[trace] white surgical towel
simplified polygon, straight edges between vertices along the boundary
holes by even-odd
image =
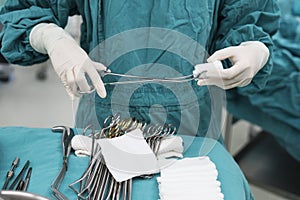
[[[159,169],[159,165],[157,159],[147,143],[144,138],[141,130],[137,129],[121,136],[110,139],[102,139],[98,140],[101,150],[103,156],[107,167],[112,175],[116,181],[120,182],[125,181],[134,177],[143,175],[148,174],[156,173]]]
[[[173,157],[182,158],[183,156],[183,141],[181,137],[180,136],[176,136],[172,135],[162,139],[157,155],[157,157],[165,158],[169,158]]]
[[[175,161],[169,166],[165,168],[161,169],[161,177],[158,177],[157,179],[159,186],[159,190],[160,200],[180,200],[184,199],[195,200],[203,199],[208,200],[223,200],[224,196],[221,191],[221,183],[217,179],[218,173],[215,164],[208,158],[210,157],[204,156],[206,157],[187,158]]]
[[[81,135],[75,135],[72,139],[71,144],[72,148],[75,152],[75,155],[78,156],[89,156],[91,155],[92,145],[92,138],[91,138],[87,136]]]
[[[169,136],[167,137],[162,139],[159,150],[158,151],[157,156],[159,159],[166,158],[171,158],[173,157],[178,158],[182,158],[183,156],[183,141],[181,137],[177,136]],[[71,144],[74,151],[77,156],[90,156],[92,148],[92,140],[90,137],[82,135],[77,135],[73,137]],[[96,140],[95,143],[99,141],[100,140]]]

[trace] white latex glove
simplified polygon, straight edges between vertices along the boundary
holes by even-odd
[[[242,87],[248,85],[256,74],[266,63],[269,57],[269,51],[267,47],[262,43],[258,41],[250,41],[241,43],[239,46],[234,46],[222,49],[216,52],[208,58],[207,62],[212,63],[223,60],[228,58],[232,62],[233,66],[227,69],[225,69],[219,65],[215,65],[215,67],[211,67],[207,65],[200,64],[195,66],[194,74],[198,74],[204,71],[206,71],[204,78],[198,81],[198,85],[215,85],[221,88],[226,89],[230,89],[236,87]]]
[[[96,70],[105,70],[106,68],[103,64],[92,61],[87,54],[66,31],[55,24],[49,24],[43,23],[39,24],[33,28],[30,34],[30,43],[33,48],[37,51],[44,54],[48,54],[51,60],[53,66],[56,72],[60,78],[68,93],[71,98],[74,98],[74,96],[80,96],[80,92],[88,93],[92,89],[89,85],[85,75],[87,74],[91,81],[99,96],[103,98],[106,97],[106,91],[103,83],[100,76]]]

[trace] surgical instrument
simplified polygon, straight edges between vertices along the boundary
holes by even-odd
[[[26,176],[24,180],[22,179],[21,178],[16,188],[16,190],[22,191],[26,191],[27,189],[31,174],[32,170],[32,167],[30,167],[27,172]]]
[[[28,186],[30,179],[32,171],[32,167],[31,166],[28,170],[28,171],[25,178],[23,186],[22,191],[27,191]]]
[[[10,180],[14,175],[14,171],[16,167],[17,167],[19,162],[19,158],[17,156],[14,161],[13,160],[11,168],[7,173],[6,180],[2,188],[4,190],[6,189]]]
[[[183,83],[195,80],[198,80],[202,78],[202,75],[205,75],[207,71],[204,71],[196,75],[192,74],[184,76],[167,78],[168,77],[162,78],[149,77],[124,74],[113,73],[109,70],[103,70],[99,72],[101,77],[107,76],[111,76],[127,78],[136,79],[134,80],[129,80],[110,82],[104,82],[104,85],[121,85],[128,84],[147,83]],[[87,92],[83,92],[78,89],[79,94],[89,94],[95,91],[95,87],[94,86],[90,86],[91,90]]]
[[[100,76],[103,77],[109,75],[109,76],[113,76],[127,78],[137,79],[138,80],[126,81],[115,82],[103,83],[106,85],[111,85],[130,84],[135,83],[154,82],[168,82],[175,83],[188,82],[194,80],[200,79],[201,75],[204,73],[206,73],[206,71],[204,71],[200,73],[196,76],[192,74],[184,76],[179,77],[167,78],[162,78],[150,77],[131,75],[127,74],[123,74],[113,73],[109,71],[111,70],[104,70],[100,71]]]
[[[124,200],[131,199],[132,194],[132,179],[122,182],[117,182],[110,173],[106,165],[99,146],[95,141],[96,146],[92,154],[93,156],[86,170],[79,179],[69,185],[69,186],[77,195],[79,199],[98,199],[103,200],[107,199],[118,200],[122,199]],[[121,120],[121,116],[117,112],[117,114],[107,117],[104,122],[103,129],[95,134],[89,134],[88,136],[95,139],[106,138],[112,138],[120,136],[135,129],[141,129],[147,142],[155,154],[157,154],[162,140],[167,137],[176,133],[176,126],[170,124],[168,125],[148,124],[144,122],[140,122],[133,118],[129,118]],[[140,176],[144,178],[150,178],[154,176],[152,174]],[[84,134],[88,131],[84,129],[83,134]]]
[[[4,190],[0,191],[0,200],[49,200],[51,199],[33,193],[21,191],[9,190]]]
[[[15,186],[18,182],[18,181],[22,179],[23,175],[28,167],[30,163],[30,162],[31,161],[27,160],[24,166],[20,172],[14,180],[12,184],[10,185],[9,190],[13,190]]]
[[[52,191],[52,194],[56,199],[61,200],[68,200],[68,198],[59,191],[59,188],[66,173],[68,166],[68,160],[71,150],[71,141],[74,135],[74,131],[70,128],[65,126],[56,126],[52,128],[53,133],[54,132],[62,132],[62,141],[63,159],[63,163],[62,167],[59,172],[55,179],[52,183],[50,187]]]
[[[21,179],[17,185],[16,189],[17,191],[21,191],[23,187],[24,183],[25,182]]]

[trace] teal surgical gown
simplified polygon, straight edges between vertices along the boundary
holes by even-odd
[[[89,53],[93,59],[107,65],[113,72],[124,73],[154,77],[173,77],[192,74],[194,64],[204,63],[209,54],[226,47],[237,45],[245,41],[261,41],[272,51],[272,43],[271,36],[275,33],[278,26],[279,11],[275,0],[177,0],[54,0],[49,1],[39,0],[9,0],[1,10],[0,19],[4,26],[0,37],[2,54],[12,63],[27,65],[45,61],[48,57],[35,51],[29,44],[29,33],[35,25],[43,22],[56,24],[64,28],[70,15],[81,15],[83,22],[81,28],[81,45],[85,51]],[[175,124],[183,134],[190,134],[205,135],[211,128],[216,136],[211,136],[218,139],[219,131],[214,124],[220,117],[212,114],[224,100],[218,89],[211,87],[198,87],[195,82],[168,84],[153,83],[136,85],[116,86],[106,85],[107,97],[102,99],[96,95],[84,95],[81,99],[77,114],[77,125],[96,120],[101,124],[107,116],[116,111],[147,122]],[[254,78],[250,85],[236,89],[242,95],[253,94],[264,87],[272,67],[272,60],[270,59]],[[104,82],[119,80],[114,77],[104,77]],[[230,62],[224,62],[225,67],[230,67]]]
[[[264,89],[254,94],[247,96],[250,104],[267,116],[262,122],[257,122],[261,119],[256,119],[257,111],[251,111],[245,114],[246,119],[259,124],[265,130],[271,133],[278,141],[296,160],[300,161],[300,87],[300,23],[296,16],[299,15],[300,0],[280,0],[281,15],[279,31],[272,37],[274,43],[273,58],[273,70]],[[243,111],[234,108],[230,110],[236,115],[241,115]],[[235,99],[236,100],[241,99],[239,94]]]

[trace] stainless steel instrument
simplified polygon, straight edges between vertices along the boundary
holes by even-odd
[[[69,186],[77,195],[79,199],[92,199],[107,200],[109,199],[114,200],[131,200],[132,194],[132,179],[122,182],[117,182],[110,173],[102,156],[100,146],[96,146],[94,149],[93,158],[91,159],[87,169],[79,179],[69,185]],[[120,136],[130,131],[138,128],[143,131],[144,137],[155,154],[158,152],[161,141],[164,137],[175,134],[176,130],[176,126],[170,125],[163,126],[161,125],[149,125],[139,122],[133,118],[121,120],[121,117],[118,113],[113,116],[109,116],[104,122],[104,126],[102,130],[94,134],[90,134],[89,136],[97,139],[102,138],[111,138]],[[145,175],[144,178],[151,178],[153,175]]]
[[[11,179],[14,175],[14,171],[15,169],[18,165],[20,159],[17,157],[13,162],[11,168],[7,173],[6,179],[4,184],[2,188],[3,190],[7,189],[8,184]]]
[[[118,77],[129,78],[133,80],[118,81],[114,82],[105,82],[104,85],[121,85],[128,84],[147,83],[183,83],[195,80],[200,80],[207,71],[204,71],[196,75],[192,74],[184,76],[176,77],[157,78],[153,77],[137,76],[136,75],[122,74],[114,73],[109,70],[103,70],[99,72],[101,77],[108,76],[114,76]],[[81,94],[89,94],[95,91],[95,90],[94,86],[90,86],[91,90],[87,92],[77,91]]]
[[[51,200],[49,199],[39,195],[27,192],[19,191],[7,190],[4,190],[0,191],[0,200]]]
[[[59,172],[55,179],[52,183],[50,187],[52,191],[52,194],[56,199],[61,200],[68,200],[68,198],[59,191],[59,188],[65,175],[68,168],[68,160],[71,150],[71,141],[74,135],[74,133],[72,129],[68,127],[64,126],[55,126],[57,127],[53,127],[52,130],[54,132],[61,132],[62,134],[62,142],[63,158],[62,156],[63,162],[62,167]]]

